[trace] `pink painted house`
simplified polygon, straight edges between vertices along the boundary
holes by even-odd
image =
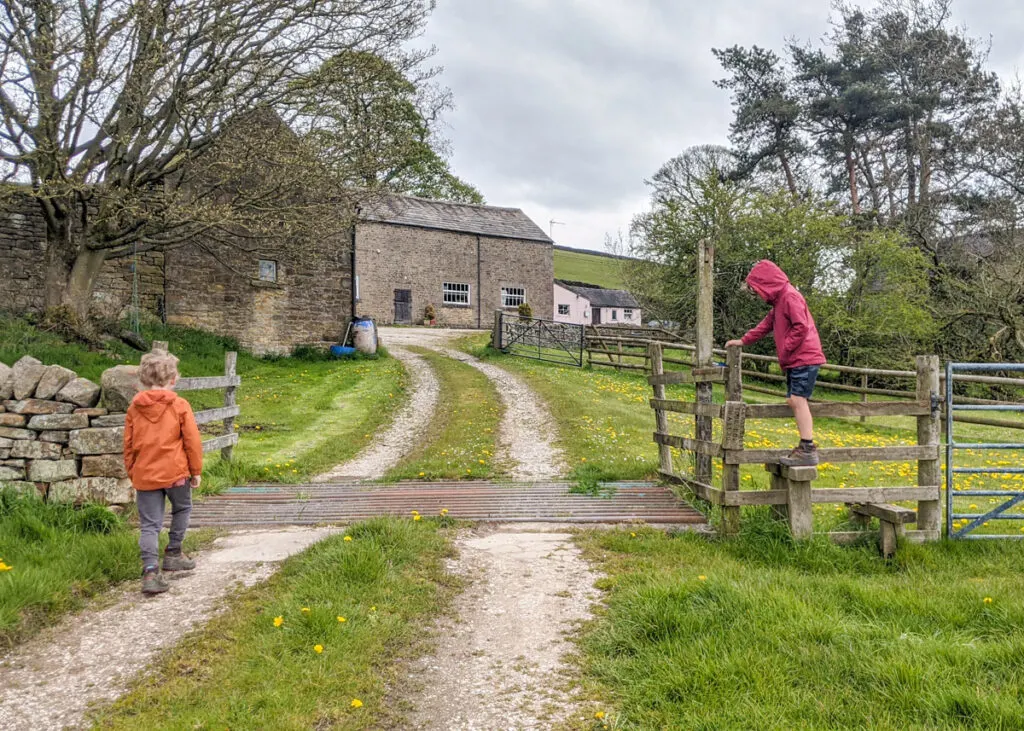
[[[554,321],[588,325],[642,325],[640,304],[629,291],[608,289],[585,283],[555,279],[554,284]]]

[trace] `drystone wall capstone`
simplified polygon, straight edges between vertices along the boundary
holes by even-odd
[[[109,385],[109,392],[104,393],[100,386],[61,366],[47,366],[28,355],[12,365],[0,363],[0,457],[0,485],[53,502],[96,502],[113,505],[133,502],[134,494],[123,464],[124,411],[138,388],[134,368],[118,367],[112,375],[104,374],[103,382]],[[100,401],[116,405],[116,410],[99,407]]]

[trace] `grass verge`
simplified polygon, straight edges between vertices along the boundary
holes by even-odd
[[[46,504],[35,498],[19,496],[12,492],[0,490],[0,561],[10,569],[0,571],[0,650],[7,649],[57,620],[62,614],[83,608],[88,600],[114,584],[139,577],[140,566],[136,532],[125,521],[104,508],[90,505],[78,510],[68,505]],[[193,550],[213,539],[213,532],[197,531],[186,535],[186,550]]]
[[[634,729],[673,728],[702,729],[976,728],[1006,729],[1023,727],[1024,638],[1018,630],[1024,621],[1024,579],[1019,570],[1024,548],[1020,543],[942,543],[903,547],[892,564],[878,559],[874,547],[841,548],[821,539],[794,545],[785,528],[766,519],[763,509],[758,519],[747,516],[744,534],[734,541],[712,542],[694,535],[666,535],[654,530],[582,533],[578,539],[586,554],[605,574],[606,608],[582,635],[581,660],[591,695],[603,701],[613,728]]]
[[[440,383],[439,402],[428,434],[423,436],[423,441],[405,460],[386,475],[388,481],[407,479],[488,479],[504,473],[508,467],[495,461],[496,441],[503,412],[500,398],[493,384],[479,371],[464,363],[423,348],[409,348],[421,355],[434,371]]]
[[[96,726],[110,729],[177,728],[353,729],[399,727],[385,703],[389,668],[396,657],[407,656],[423,643],[422,627],[444,609],[453,589],[445,575],[443,561],[452,548],[439,521],[380,518],[351,526],[344,537],[336,535],[287,560],[271,580],[239,595],[228,610],[169,653],[153,676],[140,680],[128,695],[95,715]]]

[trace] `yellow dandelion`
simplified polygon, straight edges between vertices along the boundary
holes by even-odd
[[[990,597],[986,597],[982,600],[984,604],[991,604],[994,600]]]
[[[630,535],[631,537],[635,538],[637,534],[635,532],[631,532]]]
[[[478,461],[480,465],[484,465],[486,464],[485,460],[482,459],[478,460]]]
[[[311,610],[310,609],[309,607],[302,607],[301,612],[304,614],[309,614]]]
[[[346,535],[343,540],[346,542],[350,542],[354,539],[351,536],[347,535]]]
[[[417,515],[413,516],[413,518],[414,521],[420,521],[422,517],[423,516]]]
[[[371,612],[375,612],[377,611],[377,607],[375,606],[371,606],[370,609]]]
[[[594,715],[595,718],[599,720],[603,719],[605,716],[605,712],[603,711],[597,711]]]
[[[343,623],[347,621],[348,620],[344,617],[339,615],[338,617],[337,615],[337,620],[339,623]]]
[[[588,460],[584,457],[581,457],[580,461],[582,462],[586,462]]]
[[[700,575],[699,577],[698,575],[698,580],[702,581],[706,581],[706,578],[708,578],[704,575]]]
[[[360,708],[363,706],[363,702],[361,700],[357,699],[353,699],[349,705],[353,708]]]
[[[419,515],[418,511],[414,510],[412,510],[411,513],[411,515],[415,516]]]
[[[323,646],[319,644],[318,644],[314,646],[314,650],[317,654],[321,654],[323,651]]]
[[[441,516],[446,516],[448,513],[449,512],[447,508],[442,508],[440,512]]]
[[[273,621],[274,626],[276,627],[280,627],[284,624],[284,619],[282,615],[278,615],[280,616],[275,617]]]
[[[425,477],[425,472],[420,472],[419,475],[420,478]]]

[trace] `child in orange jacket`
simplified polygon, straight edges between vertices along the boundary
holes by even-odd
[[[190,404],[172,391],[178,377],[177,357],[165,352],[152,352],[142,357],[137,377],[144,388],[134,398],[126,414],[124,433],[124,462],[135,491],[140,524],[139,546],[143,565],[142,592],[148,594],[162,593],[169,588],[158,567],[158,541],[164,518],[165,502],[170,500],[172,515],[168,544],[164,553],[162,571],[186,571],[195,568],[195,562],[182,554],[181,547],[188,526],[191,509],[191,489],[200,485],[203,460],[201,439]]]

